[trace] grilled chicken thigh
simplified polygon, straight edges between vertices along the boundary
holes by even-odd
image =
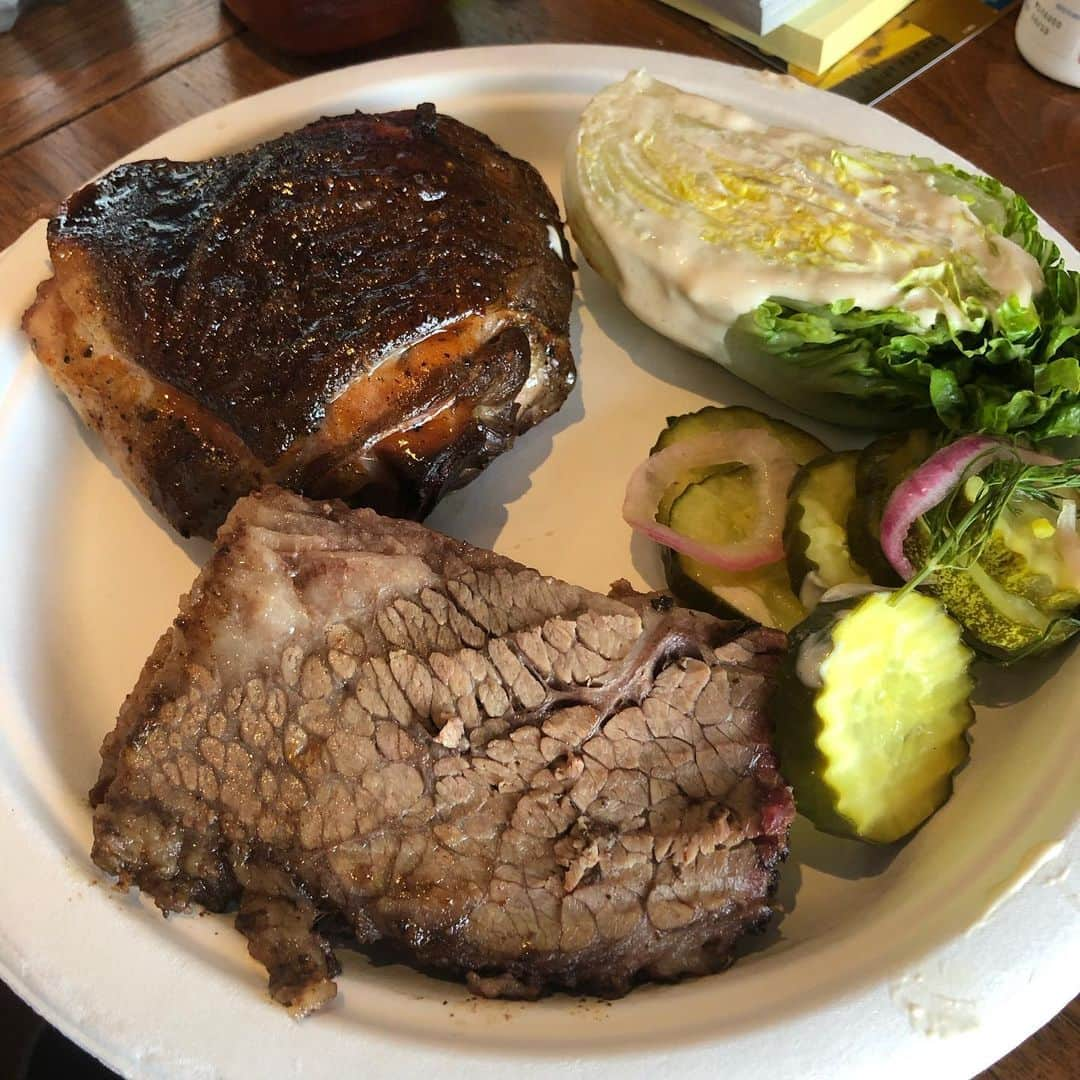
[[[23,320],[38,356],[81,417],[100,434],[115,463],[181,533],[211,537],[236,499],[270,480],[317,497],[337,497],[410,517],[422,517],[446,490],[465,483],[523,431],[558,409],[575,380],[568,331],[573,278],[557,207],[538,173],[479,132],[423,104],[412,111],[330,117],[247,151],[190,164],[156,159],[121,166],[72,195],[48,228],[54,271]]]

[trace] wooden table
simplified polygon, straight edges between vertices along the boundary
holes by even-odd
[[[267,47],[210,0],[74,0],[32,8],[0,42],[0,249],[40,216],[50,214],[63,196],[113,160],[178,123],[233,100],[327,68],[403,53],[458,46],[528,42],[588,42],[659,48],[749,65],[748,57],[697,22],[651,0],[455,0],[422,28],[377,46],[320,60],[289,58]],[[1027,196],[1037,210],[1074,242],[1079,238],[1080,93],[1040,77],[1019,58],[1013,43],[1014,17],[1008,16],[888,98],[881,108],[941,141]],[[1080,1072],[1080,1004],[1076,1003],[984,1075],[1002,1080],[1067,1080]],[[19,1059],[41,1022],[0,983],[0,1080],[19,1075]]]

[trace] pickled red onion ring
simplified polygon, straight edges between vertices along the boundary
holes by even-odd
[[[634,529],[658,543],[706,564],[730,571],[750,570],[783,559],[782,533],[788,489],[797,469],[796,461],[779,441],[762,429],[743,429],[729,432],[713,432],[675,443],[649,457],[634,471],[627,485],[622,512],[624,518]],[[759,499],[760,511],[752,534],[735,543],[722,545],[692,539],[654,520],[662,496],[673,483],[692,469],[738,462],[751,469]]]
[[[885,507],[881,520],[880,539],[882,550],[897,573],[906,581],[915,574],[915,569],[905,554],[903,545],[914,522],[940,503],[967,477],[983,471],[992,461],[1008,454],[1014,454],[1027,464],[1060,465],[1057,459],[1020,448],[1000,439],[982,435],[969,435],[956,440],[935,453],[896,486]]]

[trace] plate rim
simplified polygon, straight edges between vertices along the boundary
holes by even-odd
[[[348,91],[360,92],[383,75],[396,71],[409,80],[479,72],[490,74],[502,67],[539,72],[550,68],[555,60],[572,51],[577,69],[595,74],[598,68],[610,68],[614,72],[625,72],[628,66],[671,66],[674,57],[692,68],[722,68],[742,79],[760,80],[764,84],[774,83],[778,77],[763,78],[760,72],[706,58],[662,51],[607,45],[543,44],[485,46],[406,55],[355,65],[294,81],[237,100],[193,118],[160,135],[119,160],[126,161],[156,153],[156,146],[194,134],[201,135],[216,123],[223,133],[229,124],[243,124],[244,115],[265,112],[276,121],[282,113],[272,107],[296,97],[303,89],[321,91],[321,97],[303,102],[291,112],[307,114],[331,98],[339,100]],[[106,1044],[93,1038],[49,998],[37,992],[29,979],[22,977],[9,957],[19,957],[24,951],[4,933],[3,909],[0,905],[0,974],[16,992],[62,1031],[103,1059],[123,1065]],[[0,277],[14,265],[16,255],[24,245],[30,251],[42,226],[40,219],[0,255]],[[827,99],[830,109],[860,115],[867,107],[800,84],[790,92]],[[1001,1053],[1000,1037],[990,1055],[967,1054],[955,1063],[961,1071],[986,1066]],[[23,367],[34,362],[27,356],[6,382],[0,382],[0,416],[14,400],[14,383]],[[1033,1024],[1027,1019],[1020,1030],[1010,1033],[1008,1046],[1015,1045],[1053,1015],[1049,1013]],[[915,133],[939,148],[939,156],[976,168],[926,135]],[[874,114],[898,131],[916,131],[892,116],[873,109]],[[1044,223],[1044,230],[1075,258],[1075,252],[1058,232]],[[607,1062],[616,1061],[625,1067],[625,1060],[617,1058],[592,1059],[589,1064],[603,1070]],[[861,990],[853,995],[841,995],[828,1003],[830,1008],[848,997],[864,998]],[[1072,986],[1059,1002],[1063,1006],[1077,989]],[[1074,825],[1069,843],[1075,852],[1077,831]],[[722,1044],[697,1044],[695,1053]]]

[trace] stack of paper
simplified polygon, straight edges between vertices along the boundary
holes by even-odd
[[[729,4],[721,0],[664,0],[669,4],[709,23],[722,32],[745,40],[763,52],[818,74],[830,67],[881,27],[909,4],[912,0],[816,0],[808,5],[800,3],[798,13],[785,19],[782,25],[770,24],[770,30],[758,32],[749,31],[746,24],[720,13],[722,9],[746,6],[751,7],[780,6],[784,0],[761,0],[760,5],[752,0],[734,0]]]
[[[814,0],[699,0],[699,6],[708,11],[716,18],[730,21],[757,35],[766,34],[790,20],[812,4]]]

